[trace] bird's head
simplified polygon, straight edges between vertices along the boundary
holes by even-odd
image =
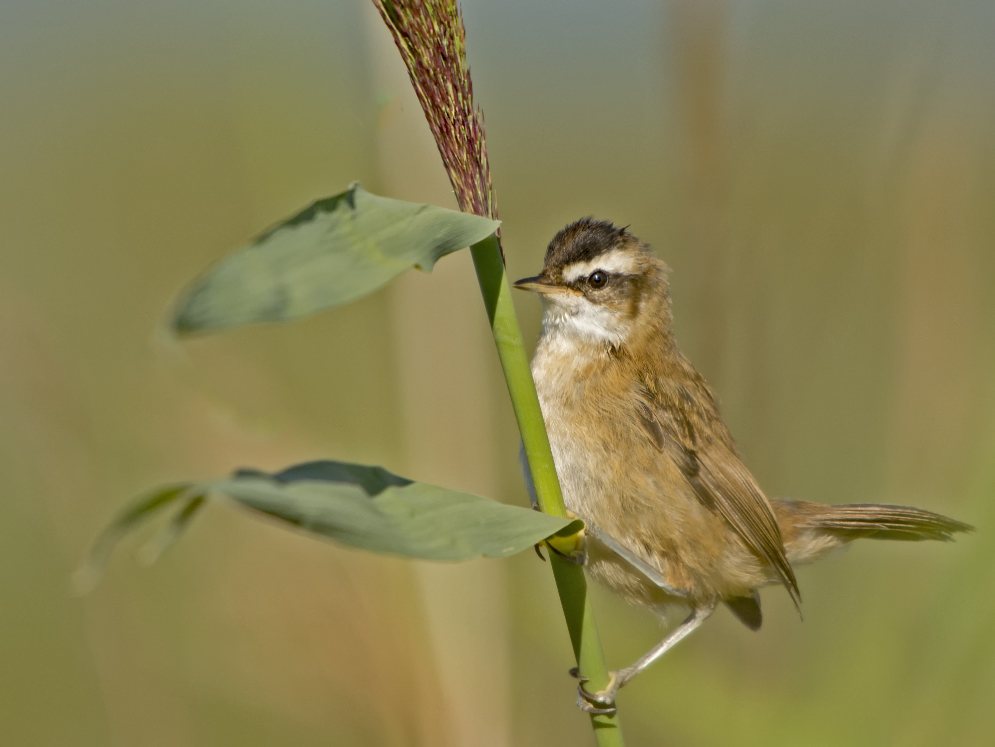
[[[654,331],[662,327],[669,332],[670,316],[665,264],[651,254],[649,247],[627,231],[606,221],[584,218],[560,230],[549,244],[541,274],[514,282],[516,288],[537,292],[543,301],[545,334],[567,335],[578,342],[623,347],[636,335]]]

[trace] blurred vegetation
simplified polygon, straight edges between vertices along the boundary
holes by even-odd
[[[10,0],[0,10],[0,439],[0,738],[16,745],[545,745],[589,742],[588,720],[574,709],[571,654],[548,571],[531,555],[451,566],[410,563],[337,549],[210,506],[183,542],[151,570],[120,561],[91,598],[70,599],[69,577],[89,540],[116,507],[151,484],[325,457],[382,465],[407,476],[524,504],[514,423],[466,252],[349,307],[289,327],[249,329],[177,346],[154,333],[175,290],[206,265],[316,196],[335,193],[357,178],[378,194],[454,207],[444,172],[387,33],[364,0],[126,3],[119,0]],[[766,625],[754,635],[723,613],[620,696],[631,745],[989,745],[995,735],[995,539],[995,74],[995,7],[983,1],[836,3],[469,0],[465,7],[476,94],[487,113],[488,139],[511,277],[534,274],[553,231],[585,213],[627,223],[671,265],[679,338],[716,389],[751,469],[770,495],[835,502],[884,501],[919,505],[975,524],[980,531],[949,546],[867,543],[801,574],[804,624],[778,589],[765,593]],[[659,623],[600,593],[595,600],[610,663],[627,664],[660,636]],[[538,333],[539,306],[519,298],[527,337]],[[563,697],[538,700],[541,682]]]

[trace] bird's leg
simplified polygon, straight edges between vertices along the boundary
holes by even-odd
[[[589,524],[586,529],[587,533],[603,544],[624,561],[669,595],[677,597],[687,597],[687,592],[676,588],[669,584],[663,573],[641,558],[612,536],[596,525]]]
[[[613,714],[616,709],[614,703],[618,690],[665,653],[699,627],[712,613],[715,607],[715,603],[696,607],[688,618],[666,636],[661,642],[633,664],[625,669],[610,672],[608,686],[603,690],[593,693],[589,692],[583,687],[588,678],[580,676],[576,668],[570,671],[571,675],[580,680],[578,687],[578,707],[589,713],[598,714]]]

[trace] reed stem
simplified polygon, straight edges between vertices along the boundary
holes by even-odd
[[[511,296],[511,292],[497,237],[492,235],[471,248],[478,279],[532,475],[540,507],[544,512],[558,516],[567,515],[531,370]],[[571,563],[554,553],[549,553],[555,581],[580,672],[590,680],[585,685],[592,691],[603,689],[608,684],[608,671],[587,590],[587,583],[581,566]],[[621,747],[624,743],[617,713],[611,716],[591,716],[597,747]]]

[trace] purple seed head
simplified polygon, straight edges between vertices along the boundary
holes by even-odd
[[[409,73],[410,79],[429,123],[461,210],[497,220],[497,209],[488,166],[483,115],[479,108],[474,109],[472,83],[465,53],[465,31],[461,11],[455,0],[372,0],[391,32]]]

